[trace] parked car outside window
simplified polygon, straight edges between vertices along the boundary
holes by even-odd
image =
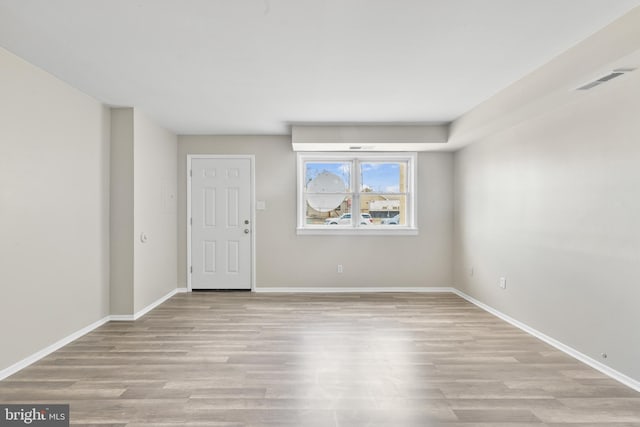
[[[351,213],[343,213],[340,217],[334,218],[327,218],[325,221],[325,225],[339,225],[350,224],[352,216]],[[369,213],[360,213],[360,225],[368,225],[372,223],[373,219]]]
[[[382,222],[383,225],[398,225],[399,223],[400,218],[400,214],[398,214],[393,217],[383,219]]]

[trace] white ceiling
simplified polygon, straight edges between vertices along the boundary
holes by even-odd
[[[135,106],[169,129],[180,134],[289,134],[289,123],[314,122],[449,122],[640,4],[637,0],[0,0],[0,45],[94,97],[112,106]]]

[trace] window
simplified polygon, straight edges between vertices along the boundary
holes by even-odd
[[[415,193],[416,167],[416,153],[359,153],[355,155],[348,153],[298,153],[298,234],[417,234]]]

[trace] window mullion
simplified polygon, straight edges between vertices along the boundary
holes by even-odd
[[[359,228],[360,216],[360,163],[358,159],[354,159],[352,162],[352,183],[353,187],[352,188],[352,228]]]

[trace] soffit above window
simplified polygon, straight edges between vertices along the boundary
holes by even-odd
[[[432,124],[430,125],[354,125],[344,126],[322,125],[292,125],[292,146],[294,151],[313,151],[320,152],[331,151],[335,152],[342,151],[377,151],[391,152],[414,151],[425,151],[433,149],[435,145],[447,143],[449,128],[448,124]]]

